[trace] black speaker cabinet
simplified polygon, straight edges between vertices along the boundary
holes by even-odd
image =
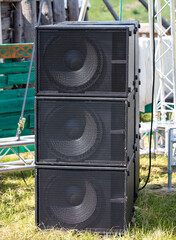
[[[136,200],[137,193],[139,186],[139,169],[140,165],[139,160],[139,114],[139,90],[140,80],[139,75],[140,71],[139,66],[139,51],[138,47],[139,43],[138,42],[140,25],[138,21],[111,21],[113,22],[107,21],[103,21],[99,22],[95,21],[93,22],[88,21],[85,21],[81,22],[64,22],[61,24],[69,25],[67,24],[80,26],[85,25],[101,25],[105,26],[109,25],[109,26],[113,25],[128,26],[134,26],[133,32],[134,34],[134,49],[133,47],[134,53],[134,84],[136,93],[134,106],[135,106],[134,110],[135,122],[134,132],[135,144],[135,191],[135,198]]]
[[[67,22],[62,22],[62,24],[69,25],[80,25],[78,26],[87,25],[100,25],[107,26],[107,25],[111,26],[113,25],[124,26],[129,27],[127,26],[132,26],[134,27],[133,31],[134,35],[134,68],[135,68],[134,72],[135,76],[135,80],[137,80],[138,80],[138,75],[140,70],[139,69],[139,41],[138,43],[139,35],[139,30],[140,26],[139,21],[84,21],[80,22],[74,21],[71,21]],[[136,83],[137,85],[137,82],[135,81]]]
[[[119,25],[97,25],[83,24],[81,25],[61,23],[61,24],[45,26],[40,26],[36,28],[36,95],[41,96],[41,95],[70,96],[78,96],[82,95],[91,96],[102,96],[127,97],[129,92],[133,91],[134,85],[134,68],[135,70],[134,56],[135,52],[134,47],[134,25],[125,26]]]
[[[106,168],[78,167],[74,168],[50,166],[38,166],[36,173],[36,223],[42,228],[47,228],[54,227],[67,229],[84,230],[94,231],[104,233],[104,232],[123,231],[130,221],[133,214],[134,177],[134,164],[132,158],[127,168]]]
[[[128,163],[134,152],[134,92],[127,98],[72,98],[37,97],[36,102],[36,164],[42,164],[69,165],[106,166],[126,166]]]

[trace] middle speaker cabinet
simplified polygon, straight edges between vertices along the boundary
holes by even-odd
[[[68,98],[38,97],[36,100],[36,128],[36,142],[37,140],[36,158],[37,164],[48,164],[71,165],[102,165],[100,166],[109,165],[118,165],[126,166],[133,154],[134,150],[134,95],[133,93],[127,98],[84,98]]]

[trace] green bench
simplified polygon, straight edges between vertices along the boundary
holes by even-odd
[[[25,90],[28,74],[29,69],[30,61],[26,61],[26,57],[28,59],[32,56],[33,43],[24,43],[20,44],[1,44],[0,47],[0,63],[0,138],[12,137],[16,136],[17,126],[21,113]],[[34,94],[35,96],[34,89],[35,76],[34,73],[34,67],[33,65],[30,81],[30,87],[28,90],[27,98],[25,108],[24,117],[26,118],[25,127],[21,134],[22,135],[29,135],[34,134]],[[31,150],[34,150],[34,147],[30,146]]]

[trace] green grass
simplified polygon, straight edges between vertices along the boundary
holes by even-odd
[[[127,1],[122,1],[122,20],[138,20],[141,22],[148,22],[148,14],[146,10],[139,1],[129,0]],[[114,19],[107,8],[106,7],[102,0],[93,0],[95,1],[90,1],[91,3],[91,7],[89,10],[89,20],[92,21],[109,21],[114,20]],[[115,0],[109,0],[109,1],[118,15],[119,17],[120,5],[120,0],[119,1]]]
[[[35,226],[35,212],[34,171],[25,171],[24,174],[26,179],[27,187],[22,179],[20,172],[16,173],[0,174],[0,239],[2,240],[6,239],[10,240],[37,239],[43,240],[48,239],[60,239],[64,240],[69,239],[90,240],[95,239],[122,239],[120,240],[129,239],[141,240],[140,239],[152,240],[159,239],[157,240],[176,239],[176,193],[163,191],[162,189],[154,189],[163,186],[167,187],[167,175],[162,173],[167,169],[167,158],[163,156],[158,156],[152,159],[152,168],[151,177],[149,183],[145,189],[139,192],[139,197],[136,203],[136,210],[134,214],[133,224],[128,228],[124,236],[113,235],[111,236],[101,236],[97,234],[85,233],[80,232],[76,234],[72,231],[54,230],[55,229],[47,230],[41,230]],[[148,162],[148,156],[141,156],[141,185],[143,185],[147,176]],[[176,178],[174,173],[173,176],[173,184],[176,188]]]
[[[141,3],[137,0],[125,0],[127,1],[122,0],[122,20],[126,21],[131,20],[139,20],[140,23],[144,23],[149,22],[148,12],[147,11]],[[110,21],[114,20],[114,19],[102,0],[93,0],[95,1],[90,1],[91,3],[91,7],[89,10],[89,20],[92,21]],[[120,13],[120,0],[109,0],[110,3],[116,12],[118,16],[120,16],[119,11]],[[170,8],[167,6],[162,12],[162,16],[168,21],[170,21]],[[162,0],[161,1],[161,7],[163,7],[166,1]]]

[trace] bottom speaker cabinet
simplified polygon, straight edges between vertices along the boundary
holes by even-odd
[[[68,229],[96,231],[101,233],[115,231],[123,231],[127,225],[131,220],[133,213],[134,185],[134,163],[132,158],[127,168],[115,168],[71,167],[39,166],[36,171],[36,223],[42,228],[48,228],[52,227]]]

